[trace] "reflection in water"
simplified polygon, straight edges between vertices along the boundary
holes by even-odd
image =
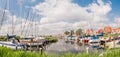
[[[71,53],[75,53],[75,54],[79,52],[84,52],[85,51],[87,46],[80,46],[80,48],[77,44],[73,44],[73,45],[69,43],[65,43],[65,41],[61,39],[58,39],[60,40],[56,43],[51,44],[46,50],[46,53],[52,54],[50,53],[57,54],[61,54],[70,52]],[[90,50],[92,50],[91,47]]]

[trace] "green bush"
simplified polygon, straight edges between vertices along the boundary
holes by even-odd
[[[6,41],[7,39],[7,37],[5,36],[0,36],[0,41]]]
[[[49,37],[46,37],[44,38],[48,40],[52,43],[59,41],[58,40],[56,37],[52,36],[47,36]]]
[[[6,41],[7,40],[7,36],[0,36],[0,41]],[[20,38],[20,36],[15,36],[15,39],[19,40]]]

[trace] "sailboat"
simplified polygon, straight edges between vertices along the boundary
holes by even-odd
[[[0,41],[0,46],[4,46],[12,49],[23,49],[23,45],[20,43],[15,39],[16,35],[13,35],[13,32],[12,35],[9,35],[7,32],[7,41]],[[7,5],[9,8],[9,0],[6,0],[6,4],[4,10],[3,17],[2,15],[0,30],[1,28],[2,27],[5,16],[5,12],[6,14],[5,10],[7,9]],[[15,18],[12,18],[12,22],[13,20]],[[12,23],[12,25],[13,25],[13,24]]]

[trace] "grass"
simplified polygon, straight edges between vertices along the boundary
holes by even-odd
[[[120,49],[118,48],[119,49],[114,49],[106,51],[103,56],[106,57],[120,57]]]
[[[0,57],[99,57],[99,54],[97,53],[90,53],[92,54],[82,53],[76,54],[70,53],[59,55],[53,54],[55,55],[48,54],[42,53],[44,54],[33,52],[27,52],[19,50],[16,51],[9,48],[4,47],[0,47]],[[102,57],[120,57],[120,49],[112,49],[114,50],[109,50],[105,52],[104,52]]]

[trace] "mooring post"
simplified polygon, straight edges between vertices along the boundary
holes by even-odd
[[[40,49],[41,55],[43,52],[42,48],[41,47]]]
[[[38,42],[37,49],[39,52],[39,44]]]
[[[89,47],[86,47],[86,52],[88,55],[89,51]]]
[[[23,46],[24,51],[27,51],[27,45],[25,43]]]
[[[31,42],[30,44],[30,51],[32,51]]]
[[[16,51],[18,49],[18,45],[16,45]]]
[[[2,47],[4,47],[4,44],[2,44]]]

